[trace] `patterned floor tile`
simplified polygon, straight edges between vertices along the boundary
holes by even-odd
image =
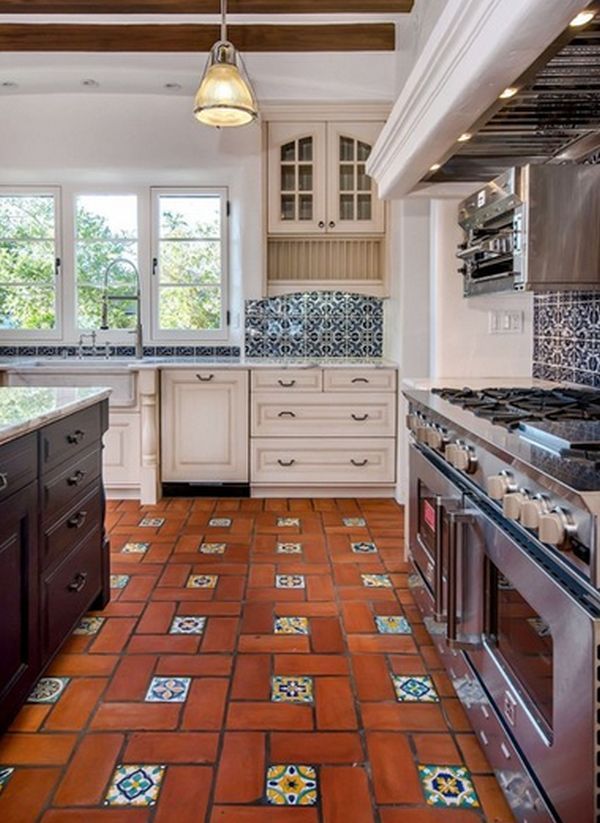
[[[398,702],[409,702],[438,703],[439,699],[432,680],[429,676],[423,675],[392,675],[392,679]]]
[[[298,543],[284,542],[286,543],[278,542],[276,548],[276,553],[283,554],[302,554],[302,544]]]
[[[427,804],[433,806],[443,808],[453,807],[464,808],[479,808],[479,803],[469,770],[465,767],[437,765],[419,765],[418,769]]]
[[[207,619],[205,616],[200,616],[182,615],[174,618],[169,630],[169,634],[182,635],[201,635],[204,631]]]
[[[287,617],[276,617],[274,621],[274,634],[296,634],[309,635],[309,620],[305,617],[300,617],[291,616]]]
[[[343,517],[343,525],[349,528],[353,527],[357,527],[361,528],[366,526],[366,522],[364,518],[360,517]]]
[[[221,555],[225,553],[226,547],[226,543],[201,543],[199,549],[200,553],[211,555]]]
[[[382,634],[412,634],[412,629],[410,623],[404,616],[396,615],[388,615],[382,616],[378,615],[374,617],[376,626],[378,632]]]
[[[216,517],[218,518],[210,518],[208,525],[211,527],[216,527],[227,528],[231,527],[232,523],[232,518],[222,518]]]
[[[316,770],[313,766],[303,765],[273,765],[268,768],[266,778],[266,799],[268,804],[275,805],[300,806],[311,806],[316,805],[318,797],[317,778]]]
[[[352,552],[356,553],[369,554],[377,553],[377,548],[375,543],[371,542],[351,542],[351,548]]]
[[[140,520],[138,527],[147,527],[158,528],[162,526],[165,522],[165,518],[159,517],[155,518],[151,517],[145,517]]]
[[[294,517],[278,517],[276,523],[277,527],[285,528],[286,527],[301,527],[301,522],[300,518]]]
[[[75,635],[93,635],[97,634],[105,622],[106,618],[99,616],[84,616],[72,633]]]
[[[27,702],[30,703],[56,703],[59,699],[70,680],[70,677],[43,677],[37,682],[29,696]]]
[[[392,588],[392,583],[390,577],[384,574],[361,574],[363,586],[373,588]]]
[[[187,677],[153,677],[151,681],[145,697],[145,702],[159,702],[182,703],[186,701],[191,682],[191,678]]]
[[[166,768],[164,765],[136,764],[120,765],[115,769],[104,802],[107,806],[154,806],[157,801]]]
[[[8,783],[12,776],[14,772],[14,767],[0,767],[0,795],[4,788]]]
[[[110,588],[115,589],[124,589],[127,585],[130,579],[130,576],[125,574],[110,574]]]
[[[218,575],[211,575],[191,574],[188,578],[186,584],[186,588],[201,588],[212,589],[216,587],[218,580]]]
[[[305,577],[302,575],[275,575],[275,584],[276,588],[305,589]]]
[[[271,682],[271,702],[280,702],[306,704],[312,704],[314,700],[313,681],[312,677],[302,676],[273,676]]]
[[[128,554],[145,554],[149,550],[150,546],[150,542],[126,542],[121,551],[121,553]]]

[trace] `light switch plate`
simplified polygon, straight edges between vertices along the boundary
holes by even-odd
[[[524,325],[524,317],[522,311],[506,310],[493,310],[489,312],[489,334],[522,334]]]

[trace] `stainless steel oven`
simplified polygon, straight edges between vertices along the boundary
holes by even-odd
[[[584,823],[598,819],[598,787],[596,783],[599,729],[597,712],[600,618],[597,601],[543,557],[458,475],[444,465],[429,448],[410,445],[409,547],[418,575],[414,583],[414,594],[455,686],[519,821],[530,823],[549,821]]]

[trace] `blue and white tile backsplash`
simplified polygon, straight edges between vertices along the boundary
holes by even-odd
[[[571,291],[536,294],[534,298],[534,353],[533,373],[535,377],[581,384],[600,388],[600,292]]]
[[[380,298],[345,292],[305,292],[263,299],[246,301],[245,322],[245,353],[247,357],[381,357],[383,348],[383,306]]]

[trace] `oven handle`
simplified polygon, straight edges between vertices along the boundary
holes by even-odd
[[[477,518],[479,513],[471,508],[448,513],[449,524],[447,580],[448,584],[447,605],[447,637],[448,645],[452,648],[475,648],[478,644],[458,640],[458,617],[457,613],[458,603],[458,554],[459,534],[465,525],[473,523]]]
[[[435,621],[439,622],[444,619],[443,606],[443,569],[442,564],[443,560],[442,555],[443,516],[444,512],[444,498],[436,495],[435,502],[435,533],[434,556],[434,594],[433,609]]]

